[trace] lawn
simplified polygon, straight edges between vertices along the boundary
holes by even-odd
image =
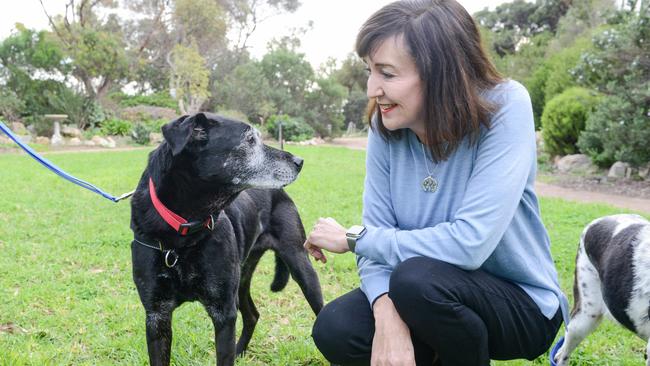
[[[144,327],[144,313],[131,278],[129,207],[128,201],[116,204],[62,180],[22,154],[3,154],[0,160],[0,365],[144,365],[148,363]],[[238,360],[237,365],[327,365],[313,344],[310,334],[314,316],[293,280],[282,293],[270,293],[269,287],[273,273],[273,257],[267,254],[259,267],[253,282],[252,295],[262,316],[245,357]],[[295,201],[307,229],[321,216],[332,216],[346,226],[360,221],[364,152],[340,148],[291,146],[289,150],[305,158],[305,166],[299,179],[287,189]],[[147,150],[117,152],[50,154],[48,158],[69,172],[116,195],[133,189],[145,165]],[[571,295],[575,251],[581,229],[593,218],[621,211],[607,206],[579,204],[555,199],[542,199],[542,213],[553,243],[552,248],[564,290]],[[215,351],[212,324],[202,307],[194,303],[183,305],[174,312],[172,362],[176,365],[214,365]],[[643,359],[644,342],[607,321],[580,346],[573,357],[573,365],[640,365]],[[348,255],[330,255],[326,266],[316,262],[326,302],[358,286],[353,256]],[[534,361],[494,362],[500,366],[510,365],[549,364],[546,356]]]

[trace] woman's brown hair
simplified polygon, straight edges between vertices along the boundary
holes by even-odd
[[[360,58],[370,57],[382,42],[391,36],[402,36],[410,54],[416,65],[423,84],[425,127],[428,146],[434,161],[446,160],[468,134],[472,143],[476,142],[481,124],[489,128],[489,120],[496,107],[481,97],[482,92],[493,88],[503,80],[483,49],[477,25],[467,11],[455,0],[401,0],[387,5],[372,15],[363,25],[356,39],[356,51]],[[376,115],[378,131],[386,138],[399,136],[401,131],[390,131],[384,127],[379,108],[372,99],[369,105],[369,119]]]

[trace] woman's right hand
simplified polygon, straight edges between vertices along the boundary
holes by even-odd
[[[414,350],[410,335],[409,329],[397,312],[390,298],[385,294],[378,298],[373,305],[373,310],[375,321],[375,330],[372,347],[371,358],[371,366],[416,366],[415,361]]]

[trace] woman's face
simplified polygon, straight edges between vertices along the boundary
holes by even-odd
[[[422,139],[425,135],[423,87],[417,68],[409,53],[402,36],[392,36],[383,41],[376,49],[374,53],[365,59],[369,69],[369,75],[367,83],[367,97],[376,99],[381,112],[384,126],[389,130],[395,130],[405,128],[410,128]]]

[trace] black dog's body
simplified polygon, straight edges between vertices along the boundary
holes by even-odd
[[[247,189],[256,186],[279,188],[291,182],[300,170],[301,162],[289,154],[261,145],[259,138],[247,125],[212,115],[201,114],[172,122],[163,128],[166,141],[150,155],[149,162],[132,200],[132,228],[136,240],[132,243],[133,276],[146,313],[147,343],[151,365],[168,365],[170,357],[172,311],[185,301],[200,301],[209,313],[215,328],[218,365],[233,365],[235,356],[246,350],[259,315],[250,296],[250,285],[253,272],[263,253],[272,248],[276,255],[276,272],[271,288],[277,292],[286,286],[290,273],[299,285],[314,312],[318,313],[322,306],[322,297],[317,276],[302,245],[306,237],[296,207],[286,193],[280,189]],[[213,230],[204,229],[187,236],[180,235],[163,220],[152,204],[148,184],[150,177],[154,183],[158,198],[172,211],[186,218],[201,219],[214,215],[216,220]],[[238,308],[242,312],[243,332],[235,349],[235,322]],[[247,163],[250,158],[264,160],[255,164]],[[173,257],[166,262],[165,257],[172,250]],[[162,250],[153,249],[159,242]]]

